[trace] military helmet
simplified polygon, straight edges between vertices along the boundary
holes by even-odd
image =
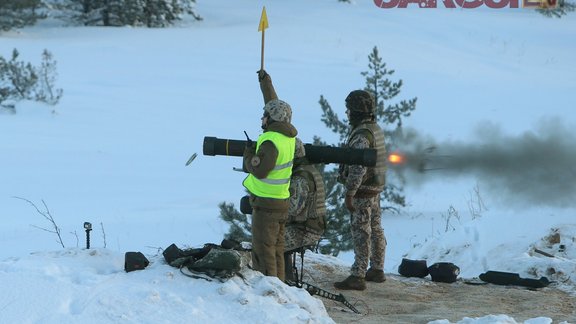
[[[362,90],[354,90],[347,96],[345,100],[346,106],[349,110],[354,112],[371,113],[375,112],[375,105],[373,96],[369,92]]]
[[[292,112],[291,108],[289,104],[279,99],[275,99],[270,101],[264,106],[264,110],[272,120],[276,121],[283,122],[291,123]]]
[[[294,158],[301,158],[305,156],[305,148],[303,142],[298,138],[296,138],[295,145],[295,149]]]

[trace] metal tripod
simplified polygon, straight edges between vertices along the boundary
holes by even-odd
[[[301,248],[291,251],[299,253],[301,258],[300,267],[300,272],[298,272],[298,268],[296,266],[296,253],[293,253],[292,262],[292,269],[294,272],[294,281],[288,279],[286,282],[288,285],[300,288],[304,288],[310,295],[316,295],[328,299],[343,303],[347,307],[357,314],[361,314],[352,304],[351,305],[341,293],[337,295],[321,288],[311,284],[303,281],[303,270],[305,247],[301,247]]]

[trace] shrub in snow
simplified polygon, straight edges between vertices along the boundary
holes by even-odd
[[[10,60],[0,56],[0,107],[15,112],[15,102],[22,100],[32,100],[46,103],[50,105],[56,105],[62,95],[63,89],[55,89],[56,69],[56,62],[50,52],[45,49],[42,55],[42,62],[40,66],[36,67],[31,64],[18,60],[19,54],[18,49],[13,49]]]

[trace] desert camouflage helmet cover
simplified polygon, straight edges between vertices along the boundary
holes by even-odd
[[[294,158],[301,158],[305,156],[305,148],[303,142],[298,138],[296,138],[295,145],[295,149]]]
[[[370,113],[375,111],[375,107],[374,100],[373,96],[368,92],[363,90],[354,90],[347,96],[345,100],[346,104],[346,107],[352,111],[356,111],[361,112]]]
[[[268,102],[264,107],[265,112],[267,112],[271,119],[277,121],[291,123],[292,110],[289,104],[279,99],[275,99]]]

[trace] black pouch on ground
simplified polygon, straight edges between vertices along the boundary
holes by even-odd
[[[179,258],[184,257],[182,250],[180,249],[173,243],[162,252],[166,262],[169,264],[173,261]]]
[[[432,278],[432,281],[438,282],[451,283],[456,282],[457,278],[460,273],[460,268],[454,264],[449,262],[440,262],[432,265],[428,268],[429,273]]]
[[[242,246],[240,242],[233,239],[225,239],[227,238],[223,239],[220,245],[220,247],[224,248],[225,249],[232,249],[240,251],[244,251],[245,250]]]
[[[141,270],[145,268],[149,265],[149,260],[140,252],[126,252],[125,255],[125,263],[124,268],[126,272],[130,272],[136,270]]]
[[[406,277],[417,277],[421,278],[426,277],[429,273],[427,265],[425,260],[412,260],[403,258],[401,263],[398,269],[399,274]]]
[[[495,271],[487,271],[479,276],[480,279],[486,282],[499,285],[514,285],[527,287],[532,288],[542,288],[547,286],[551,283],[546,277],[542,277],[539,279],[529,279],[521,278],[518,273],[514,273]]]

